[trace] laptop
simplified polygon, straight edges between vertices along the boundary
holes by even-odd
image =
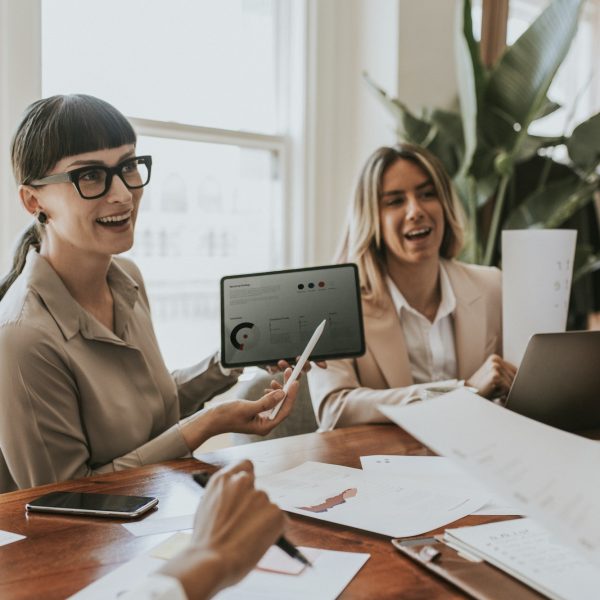
[[[600,331],[574,331],[570,332],[535,334],[530,339],[523,358],[506,401],[506,407],[515,412],[563,430],[574,431],[590,430],[600,427]]]

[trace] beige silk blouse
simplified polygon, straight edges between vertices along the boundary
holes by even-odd
[[[187,369],[169,373],[162,358],[152,325],[148,301],[140,272],[130,260],[114,257],[107,274],[114,301],[114,332],[110,331],[77,303],[47,261],[33,250],[28,253],[25,268],[0,303],[0,492],[134,467],[183,456],[189,453],[179,428],[179,420],[197,411],[207,400],[234,384],[238,374],[224,375],[215,356]]]

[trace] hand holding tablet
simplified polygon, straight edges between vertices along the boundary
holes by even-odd
[[[315,330],[307,345],[295,366],[290,377],[285,384],[283,388],[284,393],[287,395],[289,388],[297,379],[301,373],[304,366],[322,334],[326,323],[326,319],[324,319]],[[285,396],[272,410],[269,415],[269,419],[274,420],[285,400]]]

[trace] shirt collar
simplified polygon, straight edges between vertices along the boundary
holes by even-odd
[[[87,338],[105,339],[118,342],[124,331],[127,319],[137,300],[139,286],[113,259],[109,267],[107,278],[113,295],[115,319],[115,328],[116,336],[103,326],[86,311],[77,302],[71,295],[61,279],[51,266],[35,249],[31,249],[28,254],[23,272],[28,281],[29,287],[37,293],[67,340],[76,335],[79,331]]]
[[[440,283],[441,299],[436,316],[433,323],[453,313],[456,307],[456,298],[445,268],[440,261],[439,271],[440,273]],[[410,305],[388,274],[386,280],[392,301],[398,315],[401,315],[401,311],[405,310],[417,315],[423,316]]]

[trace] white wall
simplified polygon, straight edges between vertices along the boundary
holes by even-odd
[[[10,165],[9,141],[25,107],[40,96],[41,83],[39,75],[40,63],[40,30],[38,0],[21,0],[17,2],[0,0],[0,277],[9,269],[16,232],[22,229],[31,219],[19,203]],[[37,73],[31,73],[31,64]]]
[[[454,72],[453,31],[456,0],[314,0],[311,6],[313,19],[308,23],[317,58],[313,86],[309,91],[315,97],[312,125],[314,135],[311,161],[314,169],[312,193],[315,200],[315,213],[312,219],[314,236],[306,241],[313,247],[307,261],[314,263],[326,263],[330,261],[340,238],[347,208],[350,202],[358,175],[366,159],[378,146],[393,144],[396,138],[394,121],[368,89],[362,78],[362,72],[366,70],[376,82],[389,92],[405,101],[413,109],[419,112],[422,106],[450,106],[457,96]]]

